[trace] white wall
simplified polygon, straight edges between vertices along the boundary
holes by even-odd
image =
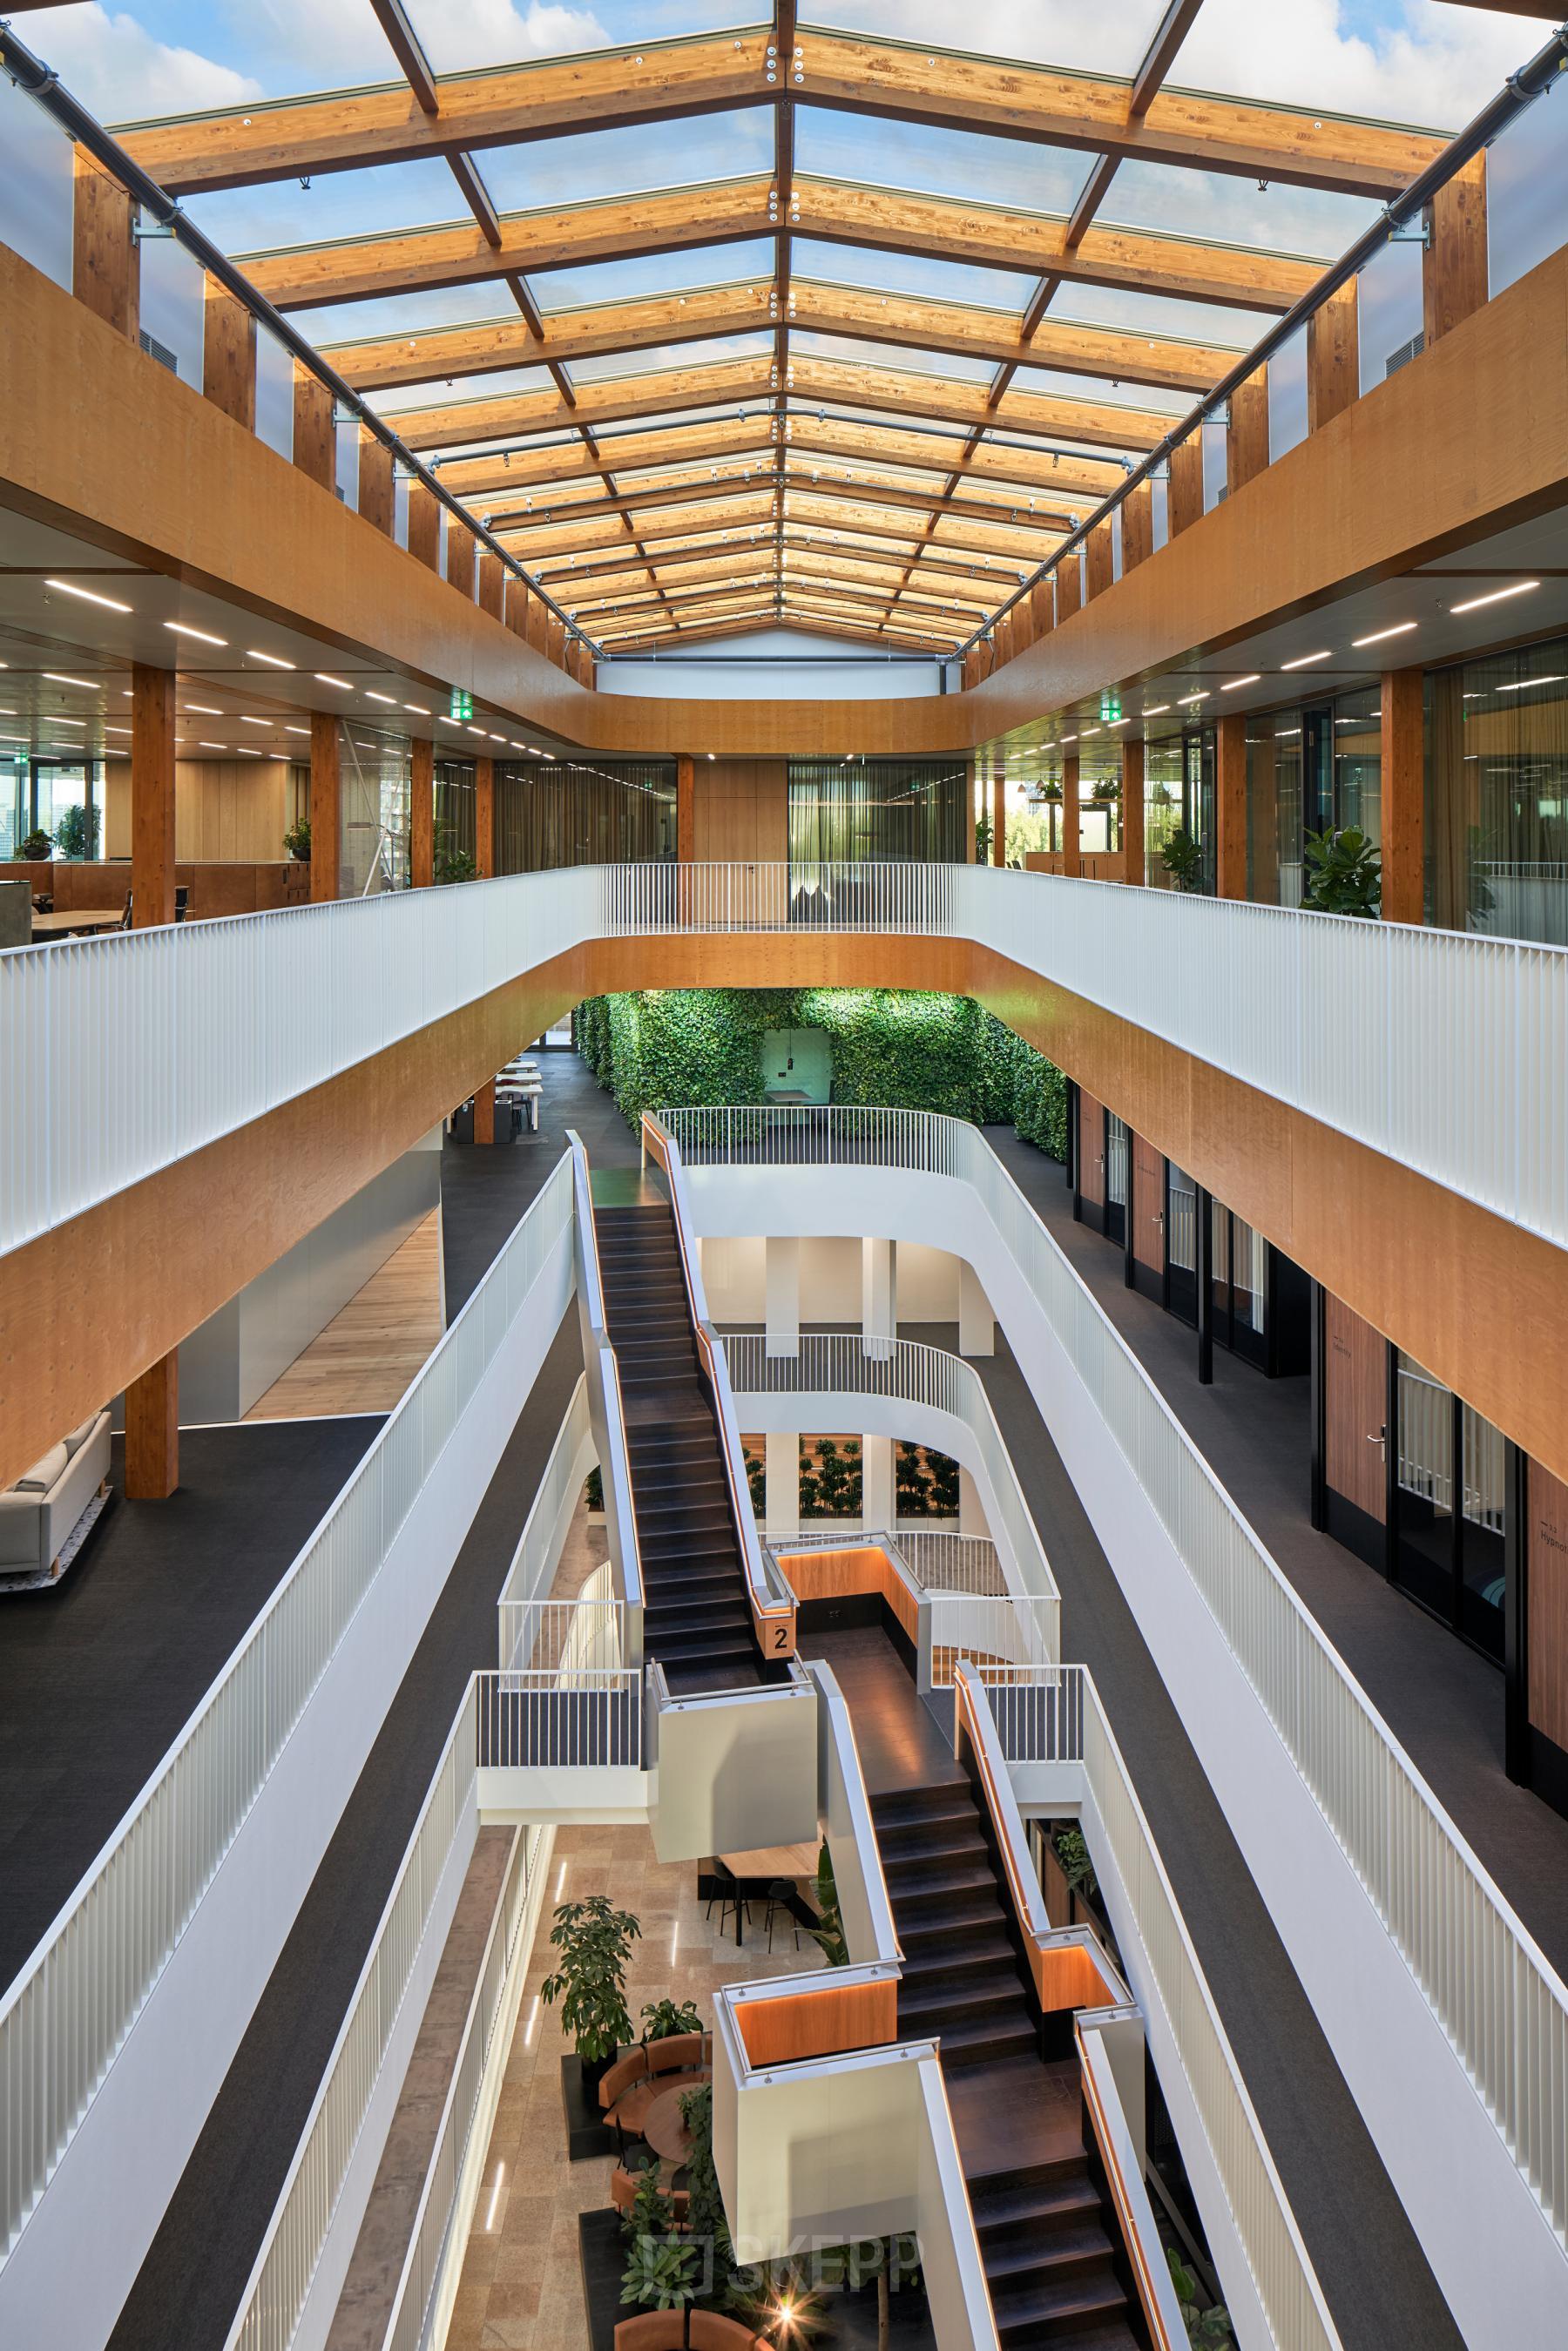
[[[802,1323],[859,1328],[862,1321],[862,1244],[859,1237],[817,1235],[802,1241],[800,1256],[800,1315]],[[752,1234],[709,1234],[702,1241],[702,1271],[712,1319],[718,1324],[762,1324],[766,1307],[766,1240]],[[957,1322],[959,1315],[959,1259],[948,1251],[918,1241],[900,1245],[896,1259],[896,1312],[901,1322]]]
[[[656,659],[614,658],[598,663],[595,681],[601,692],[668,698],[695,695],[716,699],[815,699],[875,701],[929,696],[943,691],[943,668],[956,672],[960,664],[904,660],[893,662],[868,650],[862,657],[849,640],[783,628],[740,635],[715,646],[661,649]]]

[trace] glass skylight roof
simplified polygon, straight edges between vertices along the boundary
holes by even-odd
[[[187,165],[163,174],[192,218],[230,254],[292,256],[340,242],[448,232],[460,283],[380,294],[374,276],[410,275],[406,245],[376,264],[367,292],[296,314],[352,375],[365,340],[408,338],[410,383],[366,394],[391,417],[483,402],[486,439],[444,462],[487,501],[508,475],[507,505],[590,502],[579,562],[620,560],[632,541],[605,498],[605,469],[647,486],[744,462],[771,480],[782,434],[791,481],[810,474],[915,546],[949,536],[944,496],[1086,511],[1120,471],[1071,419],[1077,404],[1173,421],[1277,316],[1280,290],[1303,277],[1269,256],[1334,257],[1386,200],[1390,124],[1460,125],[1531,48],[1537,27],[1501,14],[1418,0],[1291,8],[1205,0],[1176,53],[1151,57],[1166,0],[819,0],[797,31],[802,74],[735,85],[737,47],[759,63],[772,12],[692,0],[408,0],[410,25],[433,74],[494,79],[473,135],[516,132],[469,155],[440,136],[475,97],[448,87],[434,115],[412,110],[411,158],[388,163],[351,137],[366,89],[402,91],[405,77],[368,0],[116,0],[115,6],[18,10],[16,28],[88,107],[118,124],[155,124]],[[934,115],[965,111],[964,54],[1079,74],[1096,85],[1070,121],[1042,82],[1022,139],[880,112],[876,60],[894,44]],[[1201,121],[1206,92],[1255,103],[1258,168],[1218,172],[1182,150],[1158,153],[1161,89],[1194,93],[1182,120]],[[1118,283],[1095,282],[1080,261],[1051,272],[1051,235],[1089,190],[1098,197],[1082,225],[1132,231],[1134,256]],[[1227,248],[1228,291],[1246,296],[1251,268],[1277,298],[1251,308],[1197,299],[1175,277],[1171,242]],[[271,178],[211,190],[214,117],[234,132],[264,106]],[[896,217],[857,244],[854,209],[814,221],[810,183],[915,197],[902,251]],[[1043,219],[1019,239],[1039,270],[960,257],[977,206]],[[843,104],[813,102],[812,54],[833,30],[873,45]],[[631,93],[657,91],[660,73],[709,74],[718,104],[673,120],[629,119]],[[570,77],[572,117],[528,124],[541,76],[508,68],[622,50]],[[278,158],[308,135],[298,96],[325,91],[349,143],[280,170]],[[755,387],[661,416],[657,378],[679,371],[718,390],[738,366]],[[934,623],[929,603],[892,595],[844,622],[870,635]],[[704,580],[688,550],[712,538],[695,506],[693,532],[651,543],[643,595],[683,548],[682,590]],[[1277,110],[1325,137],[1317,157],[1283,162],[1314,185],[1279,179]],[[1107,155],[1069,143],[1087,117],[1120,141]],[[549,366],[514,363],[542,318]],[[538,214],[601,208],[560,238]],[[589,391],[593,447],[570,418],[575,387]],[[1142,129],[1126,130],[1127,89],[1145,73]],[[625,628],[672,632],[657,600]],[[905,389],[873,405],[864,370]],[[1435,148],[1397,131],[1394,146],[1417,162]],[[1086,373],[1075,328],[1100,338]],[[470,206],[500,215],[498,248]],[[447,331],[468,329],[481,347],[456,352]],[[912,500],[893,524],[877,494]],[[718,587],[739,540],[715,551]],[[770,521],[774,565],[790,539]]]

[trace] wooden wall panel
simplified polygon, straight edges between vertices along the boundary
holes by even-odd
[[[1092,1094],[1081,1087],[1078,1097],[1078,1190],[1082,1201],[1099,1210],[1105,1202],[1105,1151],[1104,1106]]]
[[[1528,1468],[1528,1635],[1527,1639],[1528,1710],[1530,1723],[1568,1753],[1568,1486],[1532,1460]]]
[[[1324,1405],[1324,1471],[1329,1487],[1380,1525],[1386,1521],[1385,1457],[1381,1438],[1386,1439],[1386,1347],[1382,1335],[1335,1296],[1325,1297]]]
[[[749,2064],[755,2069],[889,2043],[897,2037],[895,1978],[744,2001],[735,2011]]]
[[[179,762],[176,772],[176,852],[181,860],[204,862],[237,862],[256,864],[282,859],[284,832],[289,821],[290,771],[282,761],[245,761]]]
[[[1165,1157],[1139,1134],[1132,1134],[1132,1196],[1134,1254],[1138,1262],[1156,1275],[1163,1275],[1165,1261]]]
[[[785,862],[788,857],[788,793],[787,763],[781,760],[699,759],[695,762],[695,835],[696,862]]]

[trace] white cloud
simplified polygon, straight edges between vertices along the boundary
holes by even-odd
[[[1461,128],[1514,70],[1541,47],[1545,26],[1537,19],[1434,4],[1436,0],[1406,0],[1398,20],[1363,34],[1348,30],[1341,0],[1291,0],[1289,7],[1259,7],[1254,0],[1207,0],[1169,77],[1175,83],[1452,130]]]
[[[261,86],[250,78],[193,49],[160,41],[127,12],[110,13],[92,0],[91,5],[75,5],[39,18],[36,46],[74,96],[103,120],[122,122],[156,115],[225,106],[258,97]]]

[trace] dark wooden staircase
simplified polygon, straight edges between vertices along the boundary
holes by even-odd
[[[594,1222],[607,1329],[619,1364],[635,1521],[644,1590],[644,1647],[661,1666],[673,1696],[737,1687],[773,1678],[755,1639],[743,1562],[733,1520],[717,1423],[699,1363],[672,1211],[665,1202],[595,1207]]]
[[[984,2266],[1003,2350],[1138,2351],[1143,2334],[1117,2275],[1117,2242],[1084,2149],[1078,2062],[1043,2060],[1032,1993],[1010,1932],[1007,1899],[969,1782],[955,1780],[872,1795],[872,1809],[904,1966],[897,2005],[900,2037],[938,2038]]]

